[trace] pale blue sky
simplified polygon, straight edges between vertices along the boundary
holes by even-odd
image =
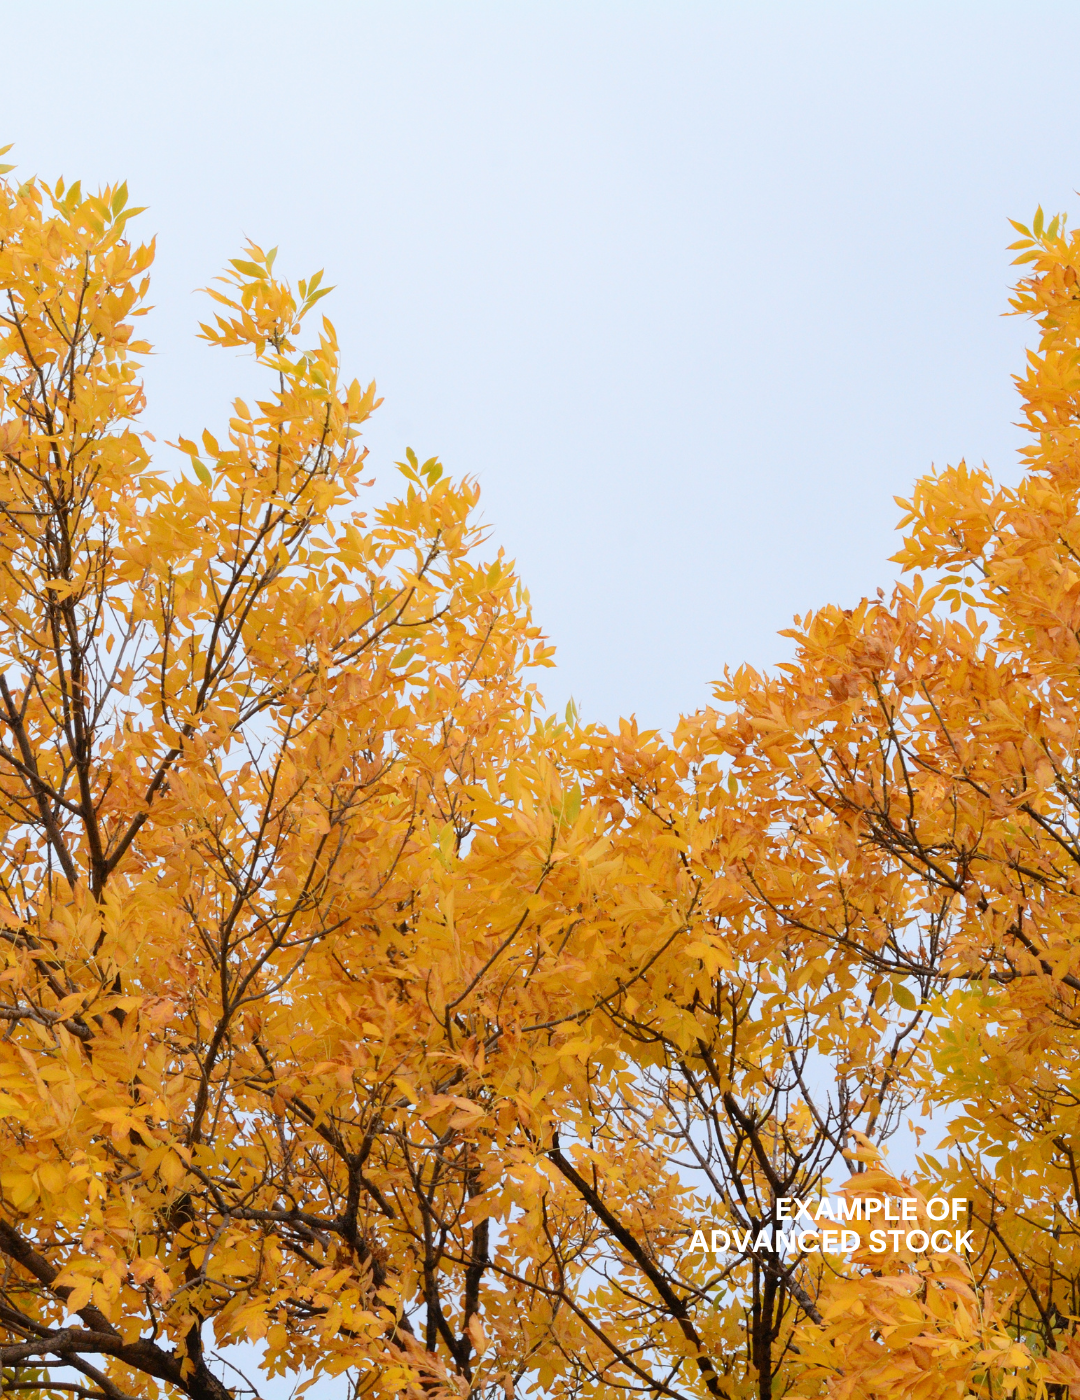
[[[387,396],[368,437],[380,473],[409,445],[481,480],[494,537],[516,557],[561,662],[544,687],[553,705],[575,694],[586,718],[663,724],[703,702],[725,663],[770,664],[787,651],[775,635],[796,612],[831,600],[849,604],[893,578],[895,495],[930,465],[968,456],[1015,477],[1014,389],[1027,327],[1001,317],[1009,278],[1007,217],[1076,206],[1080,175],[1080,7],[1075,4],[955,4],[491,3],[240,3],[9,0],[1,6],[0,144],[12,139],[20,172],[104,182],[127,176],[147,230],[159,231],[151,421],[163,436],[220,423],[226,400],[250,384],[250,368],[193,341],[201,299],[192,296],[249,237],[281,247],[281,265],[298,276],[325,264],[346,364]]]

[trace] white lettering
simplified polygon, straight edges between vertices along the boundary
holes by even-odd
[[[797,1208],[794,1212],[792,1218],[796,1220],[801,1216],[805,1215],[806,1219],[813,1225],[814,1221],[814,1217],[807,1207],[806,1203],[796,1198],[791,1198],[793,1206]]]
[[[753,1229],[711,1229],[711,1249],[713,1253],[784,1252],[793,1246],[803,1253],[841,1254],[860,1248],[862,1239],[856,1230],[819,1229],[818,1221],[844,1222],[862,1219],[870,1223],[876,1214],[886,1221],[916,1222],[920,1217],[920,1202],[912,1197],[867,1197],[852,1199],[821,1197],[814,1203],[794,1197],[775,1198],[775,1221],[792,1223],[788,1234],[776,1224],[764,1225],[755,1236]],[[887,1239],[891,1239],[893,1252],[899,1252],[903,1238],[903,1247],[915,1254],[974,1251],[974,1230],[937,1230],[931,1233],[917,1228],[904,1235],[902,1230],[870,1229],[869,1252],[879,1254],[885,1251]],[[925,1215],[935,1222],[957,1219],[970,1209],[968,1198],[936,1196],[925,1202]],[[687,1247],[688,1252],[708,1252],[705,1230],[696,1229]],[[810,1228],[797,1229],[798,1221],[805,1220]]]

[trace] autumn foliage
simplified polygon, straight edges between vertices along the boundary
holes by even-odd
[[[318,274],[291,287],[254,245],[214,285],[205,341],[253,355],[266,376],[263,400],[236,403],[226,431],[159,446],[141,429],[140,324],[153,248],[130,241],[125,187],[0,186],[0,1352],[4,1389],[53,1396],[226,1398],[246,1391],[231,1344],[255,1342],[264,1378],[321,1382],[357,1396],[911,1397],[1080,1393],[1080,1147],[1080,248],[1059,221],[1020,229],[1017,312],[1034,317],[1041,336],[1018,383],[1030,432],[1021,484],[1006,489],[966,464],[921,479],[903,510],[902,580],[889,596],[796,619],[794,660],[767,677],[740,669],[669,736],[547,718],[530,675],[552,659],[510,563],[486,548],[474,486],[406,453],[397,497],[365,509],[369,469],[358,433],[379,400],[343,373]],[[767,1236],[781,1221],[780,1201],[828,1194],[906,1199],[919,1222],[938,1193],[967,1199],[972,1252],[873,1254],[865,1236],[842,1258],[771,1249],[690,1250],[699,1222]],[[920,1115],[934,1124],[925,1155],[890,1170],[888,1139]]]

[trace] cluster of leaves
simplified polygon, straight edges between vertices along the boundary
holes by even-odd
[[[360,426],[377,405],[374,387],[344,382],[329,321],[302,347],[303,323],[326,292],[318,275],[292,288],[253,244],[218,283],[207,342],[251,353],[268,377],[265,401],[235,403],[226,438],[179,439],[172,469],[150,458],[135,333],[153,250],[128,240],[126,192],[0,183],[0,1363],[0,1388],[118,1400],[164,1394],[223,1400],[235,1392],[211,1348],[256,1341],[266,1376],[337,1377],[358,1396],[682,1397],[1052,1395],[1080,1386],[1080,1186],[1073,1142],[1080,1092],[1080,765],[1080,240],[1038,218],[1017,249],[1032,265],[1013,305],[1043,329],[1020,388],[1032,433],[1023,482],[1006,491],[966,465],[923,479],[905,508],[904,581],[891,596],[798,620],[795,660],[772,677],[739,670],[670,737],[545,720],[527,672],[551,660],[509,561],[485,556],[475,486],[408,452],[399,497],[366,513]],[[781,1199],[827,1192],[967,1197],[973,1255],[803,1256],[750,1244],[721,1257],[687,1249],[702,1220],[756,1241],[781,1225]],[[882,1147],[913,1106],[949,1115],[949,1142],[909,1180],[887,1175]]]

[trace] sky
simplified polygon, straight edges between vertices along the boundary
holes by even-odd
[[[705,702],[725,666],[776,664],[791,648],[778,634],[796,614],[833,601],[848,607],[895,577],[897,497],[934,464],[984,459],[1001,480],[1017,478],[1016,373],[1031,327],[1007,317],[1009,219],[1078,206],[1080,119],[1075,73],[1080,6],[1043,3],[659,3],[304,0],[5,2],[0,143],[13,142],[17,173],[100,184],[127,178],[144,234],[158,233],[147,421],[161,440],[222,425],[230,398],[253,390],[253,367],[193,338],[206,300],[196,294],[249,239],[280,248],[278,267],[297,277],[325,266],[345,366],[385,396],[366,436],[382,493],[407,445],[479,480],[492,543],[515,557],[560,664],[540,682],[552,708],[574,697],[584,718],[612,724],[623,714],[664,730]]]

